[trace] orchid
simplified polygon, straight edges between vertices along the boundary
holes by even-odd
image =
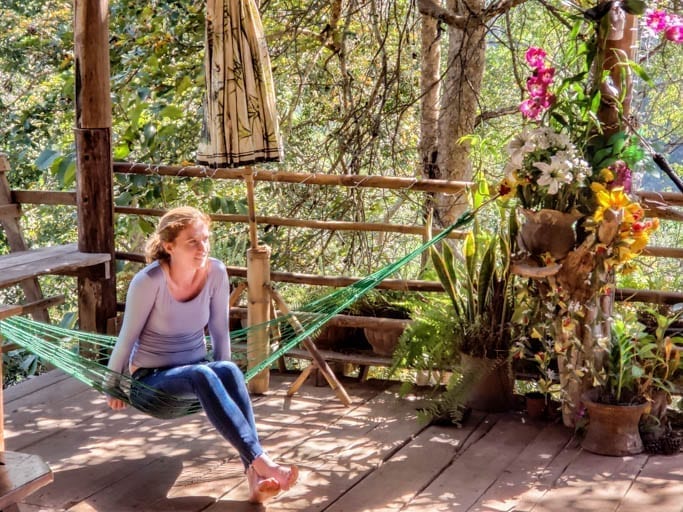
[[[505,170],[505,176],[499,192],[506,198],[516,197],[521,206],[532,209],[543,208],[550,208],[568,212],[575,208],[580,201],[580,191],[590,171],[588,163],[582,159],[580,153],[565,134],[558,133],[549,128],[542,127],[534,130],[525,130],[511,139],[507,146],[509,157]]]

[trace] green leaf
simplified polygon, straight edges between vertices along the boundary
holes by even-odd
[[[640,78],[651,87],[655,85],[652,79],[642,66],[637,63],[633,61],[629,60],[628,63],[629,68]]]
[[[622,0],[622,6],[623,10],[632,15],[641,15],[646,11],[647,3],[643,0]]]
[[[162,109],[159,114],[162,118],[165,117],[173,120],[182,118],[185,112],[178,107],[174,105],[168,105]]]
[[[113,156],[114,160],[121,161],[125,159],[130,153],[130,149],[127,143],[123,142],[115,147],[113,151]]]
[[[34,163],[39,170],[46,170],[51,167],[54,162],[61,156],[61,153],[55,150],[51,149],[44,149]]]

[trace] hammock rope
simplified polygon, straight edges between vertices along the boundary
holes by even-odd
[[[157,417],[172,418],[194,413],[202,409],[197,400],[167,395],[146,386],[126,373],[120,374],[107,368],[108,359],[116,340],[116,336],[79,331],[36,321],[20,316],[13,316],[0,321],[0,335],[7,340],[24,348],[40,358],[90,387],[123,400],[141,411]],[[308,337],[312,337],[333,317],[343,311],[419,255],[441,241],[453,231],[470,223],[479,209],[488,204],[489,200],[474,211],[465,212],[456,222],[405,256],[367,276],[352,285],[338,289],[300,308],[297,312],[279,316],[269,321],[231,332],[231,342],[233,346],[245,343],[250,332],[265,329],[269,330],[272,349],[270,356],[244,373],[247,381],[266,369]],[[304,329],[296,331],[290,323],[294,315]],[[151,398],[148,403],[130,399],[134,394]],[[233,350],[233,360],[246,357],[245,353]],[[107,385],[111,380],[120,382],[116,388]],[[162,415],[157,412],[160,404],[166,412]]]

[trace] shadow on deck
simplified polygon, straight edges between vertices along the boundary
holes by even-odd
[[[683,453],[673,456],[602,457],[581,450],[569,429],[557,424],[529,422],[522,413],[490,414],[474,413],[463,428],[423,426],[416,421],[416,401],[401,398],[383,382],[345,383],[354,405],[344,408],[327,387],[304,386],[292,399],[284,395],[294,376],[272,375],[270,393],[253,399],[264,448],[284,461],[300,465],[301,483],[262,508],[245,502],[247,487],[237,453],[218,436],[203,414],[170,421],[155,420],[132,409],[117,413],[110,411],[101,395],[56,370],[5,391],[7,449],[40,455],[54,469],[54,482],[32,495],[19,506],[22,512],[55,511],[96,512],[156,511],[219,512],[259,511],[323,511],[327,512],[424,511],[637,511],[647,508],[661,512],[683,512]]]

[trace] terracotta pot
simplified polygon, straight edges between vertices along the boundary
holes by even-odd
[[[574,224],[581,216],[578,212],[566,213],[550,209],[543,209],[536,211],[522,209],[521,211],[526,220],[520,227],[518,238],[518,242],[523,249],[532,254],[539,255],[548,252],[557,260],[563,259],[576,244],[576,236],[574,228]]]
[[[400,338],[405,328],[392,329],[390,328],[384,328],[380,329],[374,328],[364,328],[365,337],[372,347],[374,352],[379,355],[392,356]]]
[[[487,359],[473,357],[463,353],[461,357],[461,364],[465,373],[474,372],[479,374],[477,380],[473,382],[468,394],[467,405],[474,409],[489,412],[503,412],[509,410],[513,403],[513,398],[514,379],[509,359]]]
[[[541,420],[546,418],[546,408],[547,410],[546,396],[539,392],[530,392],[525,395],[525,400],[527,416],[531,419],[536,420]]]
[[[647,402],[634,405],[614,405],[595,402],[598,390],[594,389],[582,395],[582,401],[587,410],[589,421],[585,437],[580,445],[586,450],[600,455],[621,456],[637,454],[643,452],[643,445],[638,428],[641,416],[649,411],[649,406]]]

